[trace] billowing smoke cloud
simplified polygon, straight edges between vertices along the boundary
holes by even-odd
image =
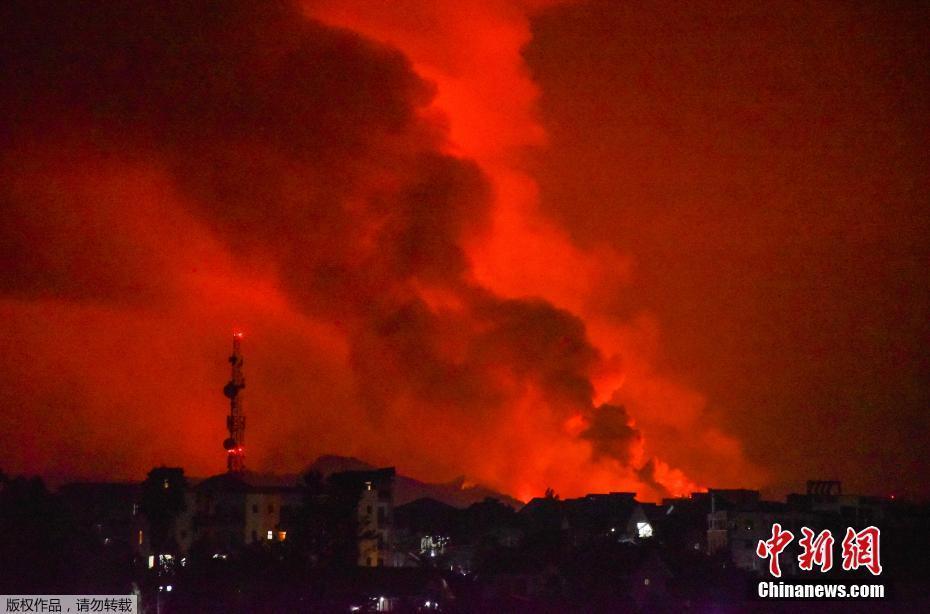
[[[633,441],[632,464],[642,469],[652,457],[674,458],[673,465],[690,469],[691,480],[659,458],[650,461],[672,492],[683,492],[699,483],[744,484],[761,482],[762,472],[746,461],[740,443],[725,433],[708,413],[706,399],[657,370],[658,336],[656,320],[647,314],[618,316],[616,307],[630,291],[631,258],[608,243],[594,243],[580,249],[565,231],[540,212],[538,187],[527,152],[547,145],[536,105],[539,94],[523,58],[532,36],[531,21],[536,11],[558,3],[532,2],[519,4],[482,0],[453,3],[402,2],[401,9],[362,2],[304,1],[307,13],[328,23],[358,31],[402,49],[418,71],[437,84],[437,95],[428,109],[449,123],[449,151],[464,153],[477,162],[493,184],[492,231],[465,242],[475,280],[498,294],[510,297],[537,296],[576,315],[585,323],[586,335],[601,357],[591,373],[595,403],[623,404],[630,412],[630,427],[646,436]],[[570,421],[566,429],[578,437],[589,415],[581,421]],[[615,476],[618,463],[601,454],[599,464],[609,466]],[[583,212],[586,202],[563,202],[564,208]],[[609,175],[616,170],[607,165],[600,171]]]
[[[605,404],[599,408],[591,421],[590,425],[580,436],[591,441],[595,458],[606,457],[615,459],[625,464],[629,464],[633,460],[632,453],[633,444],[641,438],[640,433],[630,425],[630,419],[624,407]]]
[[[5,80],[0,107],[6,122],[0,200],[9,221],[0,228],[2,369],[3,463],[11,469],[78,474],[137,476],[156,462],[184,464],[192,474],[221,469],[223,352],[232,326],[245,327],[249,464],[258,469],[297,470],[316,454],[329,451],[358,455],[433,480],[463,473],[524,498],[553,486],[564,495],[626,487],[654,496],[695,487],[694,480],[650,455],[648,439],[622,407],[601,403],[618,394],[628,406],[669,416],[658,421],[682,436],[702,437],[700,407],[685,415],[673,393],[661,407],[648,389],[662,384],[635,343],[639,326],[607,321],[597,310],[606,290],[622,289],[626,260],[611,250],[581,251],[536,212],[533,180],[518,166],[517,148],[542,143],[543,134],[529,113],[536,92],[519,65],[528,30],[524,13],[492,4],[469,5],[471,20],[418,5],[411,14],[436,19],[441,31],[417,38],[408,23],[340,21],[333,8],[243,1],[199,3],[8,3],[0,13],[6,35],[0,68]],[[740,459],[740,448],[720,434],[729,447],[714,464]]]

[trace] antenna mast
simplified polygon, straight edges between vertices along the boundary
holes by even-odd
[[[224,441],[223,445],[227,452],[227,470],[232,473],[240,473],[244,471],[244,441],[245,419],[241,392],[245,385],[245,381],[242,370],[243,362],[240,346],[242,336],[242,332],[235,332],[233,336],[233,351],[229,358],[231,365],[231,380],[223,387],[223,393],[230,401],[230,412],[227,418],[227,428],[230,436]]]

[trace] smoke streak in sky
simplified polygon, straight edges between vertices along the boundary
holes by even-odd
[[[222,470],[224,356],[230,330],[244,328],[251,467],[296,472],[321,452],[352,454],[430,480],[462,475],[526,499],[551,486],[564,495],[633,489],[650,499],[707,485],[778,486],[837,472],[863,490],[882,488],[881,474],[862,467],[862,454],[872,454],[880,470],[899,466],[896,484],[916,489],[924,460],[902,465],[914,444],[887,445],[926,416],[926,380],[927,284],[918,273],[925,258],[927,171],[911,161],[926,146],[926,75],[919,73],[927,15],[792,7],[823,26],[795,31],[774,13],[693,7],[673,18],[651,5],[634,12],[609,4],[368,2],[99,4],[14,2],[4,7],[2,128],[0,327],[0,468],[10,471],[135,478],[157,463],[179,464],[198,475]],[[840,441],[801,459],[799,421],[818,431],[833,428]],[[873,96],[852,103],[835,91],[846,86]],[[841,57],[846,50],[860,61],[854,69]],[[826,275],[833,287],[811,286]]]

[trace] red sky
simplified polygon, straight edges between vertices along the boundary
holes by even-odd
[[[841,478],[849,491],[927,495],[921,434],[928,426],[928,332],[927,10],[910,4],[666,4],[483,2],[348,2],[260,3],[243,0],[211,7],[149,3],[127,8],[15,2],[0,11],[7,37],[0,49],[2,135],[0,261],[0,468],[10,473],[137,479],[155,464],[180,465],[195,476],[223,470],[226,359],[234,327],[245,331],[247,466],[261,471],[297,472],[323,452],[354,455],[427,480],[467,477],[526,499],[551,486],[566,497],[590,491],[637,490],[645,500],[707,486],[758,487],[778,496],[812,478]]]

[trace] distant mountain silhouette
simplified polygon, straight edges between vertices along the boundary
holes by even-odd
[[[464,508],[488,498],[493,498],[518,510],[523,506],[522,502],[510,496],[479,485],[470,485],[463,475],[445,483],[428,483],[406,476],[398,474],[395,479],[395,505],[402,505],[423,498],[430,498],[458,508]],[[334,455],[321,455],[304,471],[316,471],[325,476],[343,471],[375,470],[377,467],[357,458]]]
[[[378,468],[366,462],[356,458],[336,455],[321,455],[306,469],[304,473],[311,471],[317,471],[325,477],[331,474],[346,471],[365,471]]]

